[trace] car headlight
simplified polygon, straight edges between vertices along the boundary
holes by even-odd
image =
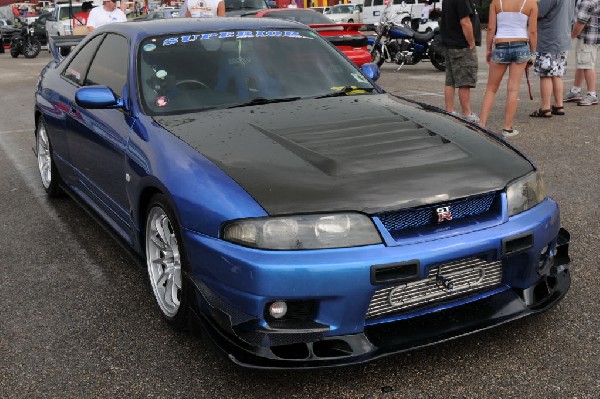
[[[365,215],[350,213],[340,213],[341,214],[306,215],[244,219],[237,220],[227,223],[223,228],[222,236],[224,240],[245,246],[263,249],[294,250],[307,249],[339,248],[369,245],[381,243],[381,238],[372,220]]]
[[[509,184],[507,188],[507,197],[509,216],[515,215],[531,208],[543,201],[546,196],[546,192],[542,178],[537,172],[533,172]]]

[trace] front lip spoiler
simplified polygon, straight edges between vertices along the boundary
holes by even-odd
[[[438,312],[430,313],[419,317],[365,327],[364,333],[342,336],[325,337],[324,340],[333,340],[342,341],[355,348],[362,346],[363,354],[332,357],[317,357],[312,350],[313,342],[306,343],[310,354],[306,359],[286,359],[276,357],[269,348],[251,346],[221,329],[210,319],[195,312],[192,313],[201,321],[209,335],[234,363],[244,367],[260,369],[301,369],[326,368],[364,363],[381,357],[425,347],[485,330],[529,315],[546,311],[560,301],[565,295],[570,287],[571,279],[567,264],[557,274],[543,277],[538,283],[524,290],[509,289],[472,303]],[[538,292],[540,287],[547,287],[548,291],[545,297],[532,301],[532,292]],[[473,320],[473,314],[477,314],[477,319]]]

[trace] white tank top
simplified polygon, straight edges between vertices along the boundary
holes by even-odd
[[[495,37],[496,39],[501,38],[503,39],[508,38],[528,38],[528,29],[527,29],[529,17],[522,13],[526,0],[524,0],[519,12],[503,12],[502,0],[500,0],[500,5],[501,11],[497,15],[497,29]]]

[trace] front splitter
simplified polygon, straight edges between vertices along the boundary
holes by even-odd
[[[224,351],[233,362],[244,367],[266,369],[300,369],[325,368],[364,363],[378,358],[421,348],[489,329],[526,316],[548,310],[560,301],[568,291],[571,281],[568,269],[562,271],[555,276],[553,286],[546,296],[531,304],[526,303],[527,292],[534,290],[539,283],[525,290],[510,289],[471,303],[403,320],[367,326],[363,333],[341,336],[324,337],[323,341],[342,341],[352,348],[361,348],[360,353],[326,357],[318,356],[312,350],[314,342],[307,342],[297,345],[306,345],[308,349],[306,359],[277,357],[269,347],[252,346],[222,329],[208,317],[202,316],[198,317],[217,346]]]

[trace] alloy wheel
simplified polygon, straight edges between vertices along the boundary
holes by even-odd
[[[160,206],[154,206],[149,213],[146,222],[146,255],[148,271],[151,285],[159,306],[164,315],[169,318],[176,316],[181,304],[182,286],[181,261],[179,248],[174,228],[166,212]]]
[[[38,166],[42,183],[45,189],[49,189],[52,182],[52,162],[49,141],[47,133],[44,124],[40,123],[38,127],[37,140],[37,152]]]

